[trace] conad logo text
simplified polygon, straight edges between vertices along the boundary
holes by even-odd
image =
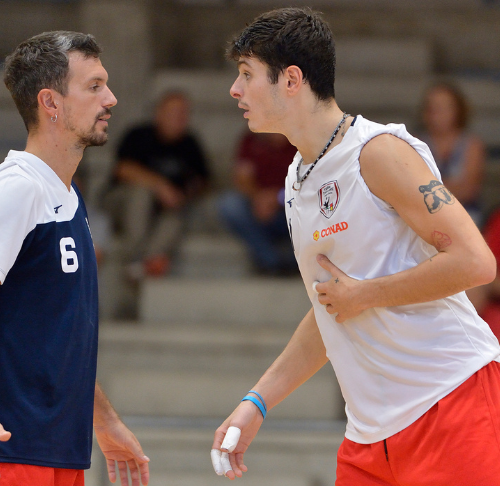
[[[348,223],[346,222],[340,222],[342,223],[337,223],[320,231],[316,230],[313,234],[313,238],[316,242],[317,241],[321,238],[323,238],[329,236],[338,232],[347,230],[348,228]]]

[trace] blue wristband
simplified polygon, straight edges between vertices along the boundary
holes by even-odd
[[[254,397],[249,395],[247,395],[240,401],[250,401],[254,403],[259,409],[262,414],[264,419],[265,419],[267,413],[266,410],[259,400],[256,400],[258,399]]]
[[[265,401],[261,395],[257,392],[253,390],[251,390],[247,393],[252,393],[256,395],[260,400],[261,401],[263,406],[264,406],[265,411],[267,412],[267,406]]]

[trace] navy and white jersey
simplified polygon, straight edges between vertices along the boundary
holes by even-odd
[[[9,442],[0,442],[0,461],[62,468],[83,469],[90,467],[98,329],[97,274],[95,255],[84,203],[77,189],[73,185],[70,191],[52,169],[37,157],[26,152],[10,151],[6,159],[0,166],[0,304],[0,423],[13,434]]]

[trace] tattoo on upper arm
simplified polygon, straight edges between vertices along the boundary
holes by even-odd
[[[435,180],[431,180],[428,185],[423,185],[419,186],[419,190],[424,196],[424,201],[426,205],[428,210],[431,214],[436,212],[440,210],[444,204],[452,205],[455,201],[455,198],[451,192],[444,186],[442,182]]]
[[[434,231],[431,236],[432,236],[432,240],[435,247],[438,251],[439,251],[451,245],[452,244],[452,240],[451,239],[448,235],[438,231]]]

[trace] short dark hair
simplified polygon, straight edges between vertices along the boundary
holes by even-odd
[[[296,65],[302,70],[305,81],[309,83],[311,89],[319,100],[325,101],[335,97],[335,69],[336,59],[333,35],[328,25],[322,18],[320,13],[313,11],[309,8],[283,8],[270,11],[259,16],[236,37],[231,41],[226,53],[226,57],[231,60],[238,60],[241,56],[254,57],[268,66],[269,79],[272,84],[276,84],[279,76],[288,66]]]
[[[91,57],[98,58],[102,51],[92,35],[68,31],[53,31],[39,34],[19,44],[13,52],[6,58],[5,65],[4,81],[12,96],[28,131],[38,125],[38,94],[41,90],[46,88],[55,90],[64,96],[67,92],[69,65],[68,53],[76,51],[81,53],[87,58]]]

